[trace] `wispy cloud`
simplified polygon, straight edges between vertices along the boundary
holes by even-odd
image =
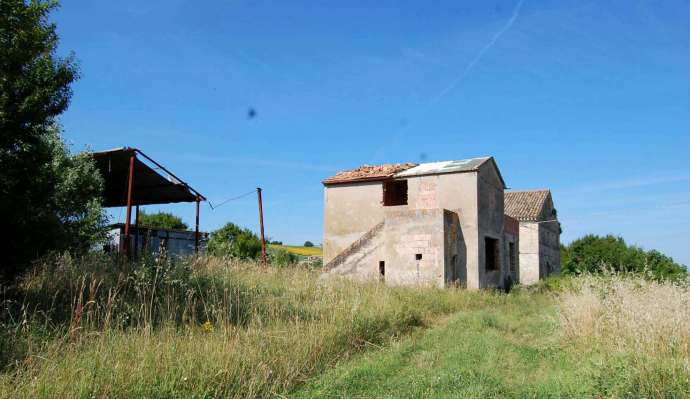
[[[486,44],[481,49],[478,53],[453,80],[452,80],[435,96],[424,106],[417,119],[423,119],[430,109],[435,104],[452,91],[468,76],[475,66],[482,58],[508,30],[510,30],[519,16],[524,0],[520,0],[516,5],[510,18],[502,28],[498,30]],[[412,123],[408,121],[409,122],[397,130],[394,134],[392,142],[388,141],[385,146],[380,146],[374,153],[369,162],[374,162],[384,156],[387,148],[394,144],[401,142],[406,134],[411,128]],[[425,57],[419,53],[413,53],[408,48],[407,53],[421,57]]]
[[[492,38],[466,66],[450,83],[433,98],[432,103],[434,103],[440,100],[454,89],[463,81],[485,54],[485,53],[491,49],[503,34],[509,31],[519,16],[524,0],[520,0],[514,8],[512,16],[502,28],[494,34]]]

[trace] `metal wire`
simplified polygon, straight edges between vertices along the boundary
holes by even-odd
[[[235,197],[230,198],[223,201],[216,205],[212,205],[214,204],[209,200],[208,199],[208,203],[211,209],[214,210],[219,207],[229,202],[240,199],[252,194],[256,193],[256,189],[253,190]]]

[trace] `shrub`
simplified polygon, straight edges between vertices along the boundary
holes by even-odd
[[[297,255],[295,255],[284,249],[278,248],[273,248],[269,250],[269,258],[271,265],[282,267],[296,264],[299,260]]]
[[[603,237],[592,235],[588,235],[572,242],[569,246],[562,246],[561,251],[562,270],[564,274],[600,273],[605,271],[622,272],[644,273],[658,279],[669,278],[681,278],[687,274],[686,268],[674,262],[672,258],[666,256],[655,250],[647,251],[635,246],[628,246],[622,238],[610,235]]]
[[[261,242],[257,235],[247,228],[242,228],[232,223],[227,223],[225,226],[211,233],[207,248],[209,254],[217,256],[227,256],[239,259],[257,259],[261,252]]]

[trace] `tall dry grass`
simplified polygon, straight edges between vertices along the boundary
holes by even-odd
[[[501,300],[497,294],[426,288],[391,288],[375,282],[364,284],[341,280],[320,281],[317,272],[304,269],[276,269],[216,258],[204,258],[174,263],[157,263],[149,259],[136,264],[118,265],[104,258],[80,260],[63,257],[45,263],[21,282],[12,300],[6,300],[3,308],[4,346],[16,344],[24,349],[5,353],[5,373],[0,375],[0,397],[280,397],[316,373],[370,346],[377,347],[428,322],[436,316]]]
[[[583,343],[609,356],[605,363],[607,370],[603,377],[605,384],[621,386],[604,387],[604,392],[628,392],[633,396],[660,397],[690,397],[690,280],[661,282],[630,276],[615,275],[611,276],[586,276],[575,280],[574,288],[560,295],[560,309],[561,321],[566,337]]]

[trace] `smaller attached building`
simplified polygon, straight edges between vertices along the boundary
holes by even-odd
[[[540,279],[560,273],[560,236],[561,228],[549,189],[538,190],[505,192],[505,213],[519,222],[519,266],[516,274],[510,273],[520,284],[534,284]]]

